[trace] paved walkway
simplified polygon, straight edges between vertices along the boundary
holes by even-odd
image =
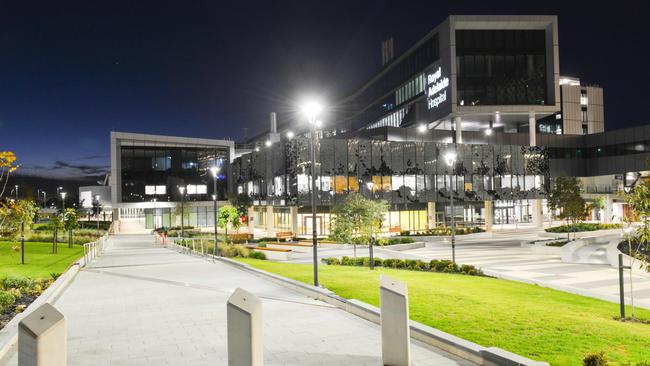
[[[65,314],[68,322],[68,365],[223,365],[227,364],[226,341],[226,300],[236,287],[242,287],[262,297],[264,312],[265,365],[381,365],[380,327],[327,304],[309,298],[224,263],[215,263],[162,248],[153,248],[151,236],[118,236],[109,250],[101,258],[79,274],[55,305]],[[419,342],[413,342],[413,365],[471,365],[471,363]],[[8,365],[17,364],[15,354]]]
[[[492,236],[481,234],[468,238],[458,237],[456,248],[456,259],[458,263],[476,265],[492,275],[523,282],[532,283],[569,292],[597,298],[618,303],[619,299],[619,287],[618,270],[607,264],[577,264],[563,263],[559,255],[536,254],[529,249],[521,247],[519,240],[509,234]],[[448,241],[439,240],[434,242],[427,242],[426,247],[401,252],[393,251],[388,247],[375,249],[375,255],[380,258],[420,259],[427,261],[434,259],[451,259],[451,246]],[[633,282],[636,305],[650,310],[650,276],[633,275]],[[352,249],[337,249],[321,248],[318,257],[331,257],[352,256]],[[312,262],[310,248],[294,255],[292,261],[305,263]],[[626,271],[625,280],[626,304],[630,305],[629,288],[629,272]],[[368,256],[367,247],[356,251],[358,256]]]

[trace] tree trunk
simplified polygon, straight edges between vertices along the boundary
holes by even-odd
[[[373,249],[374,241],[372,237],[369,244],[369,266],[372,271],[374,268],[374,256]]]
[[[68,238],[69,240],[68,239],[69,248],[72,248],[72,229],[70,229],[69,232]]]

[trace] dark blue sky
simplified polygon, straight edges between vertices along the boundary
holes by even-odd
[[[593,2],[587,8],[575,2],[487,1],[271,1],[240,1],[229,4],[218,1],[0,1],[0,150],[15,150],[26,172],[48,175],[83,175],[100,173],[108,163],[109,130],[223,138],[242,139],[245,127],[252,136],[267,127],[268,111],[279,111],[281,118],[290,116],[295,103],[302,94],[317,92],[332,101],[368,78],[380,67],[380,41],[393,35],[398,55],[450,14],[559,14],[561,72],[605,87],[606,129],[614,129],[647,123],[644,111],[650,82],[647,17],[648,11],[635,3],[611,2],[604,8]]]

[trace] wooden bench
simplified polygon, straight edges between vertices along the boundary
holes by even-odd
[[[402,231],[400,226],[391,226],[389,229],[389,233],[400,233]]]
[[[279,243],[281,239],[287,240],[288,239],[293,240],[293,239],[295,236],[293,232],[277,232],[276,235],[277,242]]]
[[[248,233],[238,233],[234,234],[228,234],[228,238],[232,241],[235,242],[242,242],[247,243],[250,238],[251,240],[252,236],[252,235]]]

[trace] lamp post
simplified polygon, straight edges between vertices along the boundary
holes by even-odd
[[[99,213],[97,210],[95,213],[96,224],[97,234],[99,234]],[[100,207],[100,195],[96,195],[95,198],[98,206],[96,207]]]
[[[218,248],[218,202],[217,183],[218,175],[220,168],[216,165],[210,168],[213,176],[213,199],[214,221],[214,243],[213,258],[219,257]]]
[[[452,257],[452,261],[455,265],[455,223],[454,200],[454,195],[453,178],[452,174],[455,167],[457,156],[454,151],[450,151],[445,154],[445,159],[447,164],[450,169],[450,195],[451,217],[451,237]]]
[[[15,197],[17,203],[18,200],[18,191],[19,185],[16,184],[15,187]]]
[[[46,208],[46,200],[47,202],[46,196],[46,192],[42,190],[41,192],[43,195],[43,208]]]
[[[181,238],[185,237],[184,236],[184,199],[185,187],[183,186],[178,187],[178,188],[181,195]]]
[[[318,257],[317,248],[316,203],[316,189],[315,176],[316,172],[315,159],[316,130],[317,124],[316,118],[323,108],[319,103],[313,102],[308,102],[303,107],[303,111],[307,117],[310,125],[311,136],[310,137],[311,144],[310,145],[311,169],[311,203],[312,225],[312,236],[313,258],[313,274],[314,286],[319,286],[318,277]]]
[[[66,192],[60,192],[60,194],[62,201],[62,211],[65,215],[65,202]]]

